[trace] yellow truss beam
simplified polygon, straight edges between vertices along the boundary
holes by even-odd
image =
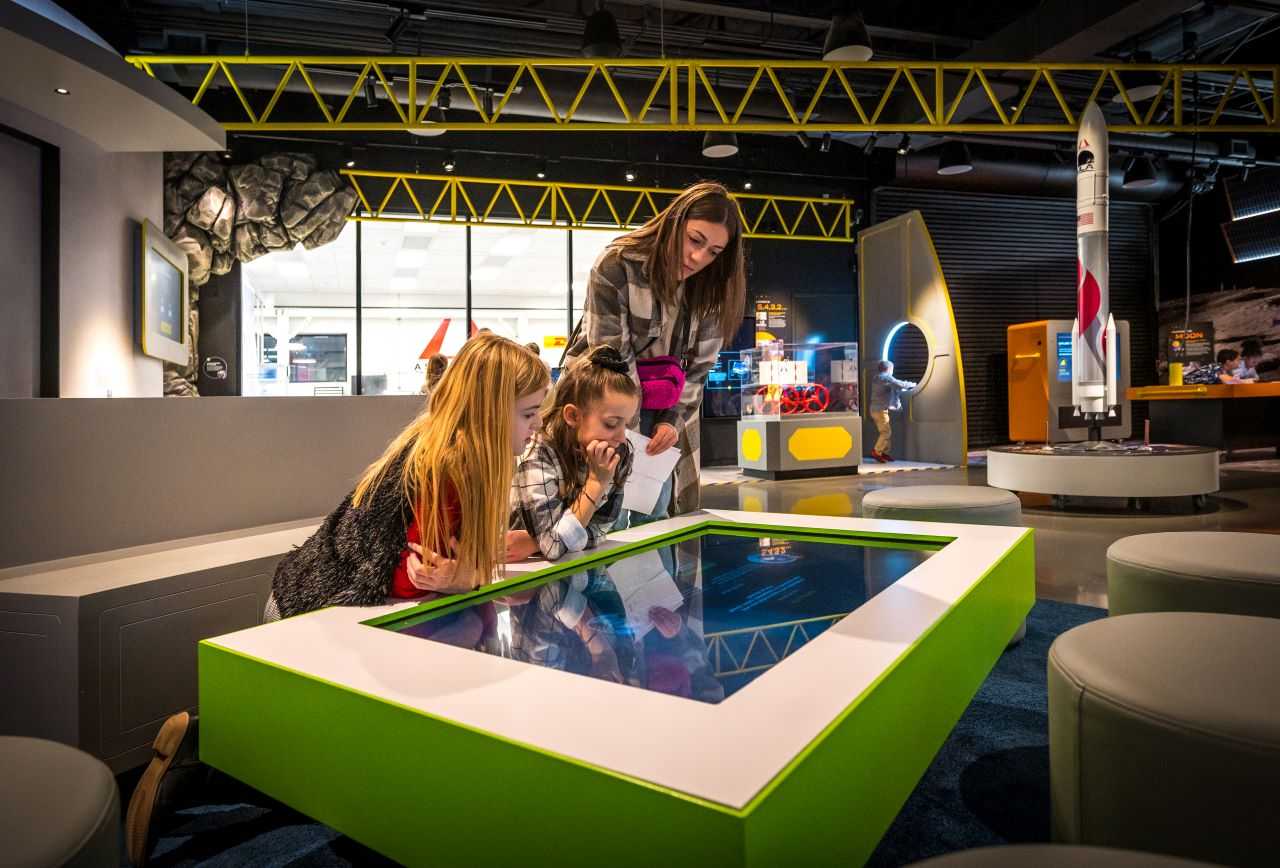
[[[356,210],[348,219],[358,221],[518,226],[527,228],[578,229],[621,232],[638,227],[661,210],[681,190],[660,188],[372,171],[342,170],[358,194]],[[853,200],[742,193],[733,193],[748,238],[852,243],[855,238]]]
[[[342,56],[183,56],[135,55],[125,59],[150,76],[178,66],[183,77],[195,83],[193,102],[199,106],[212,89],[226,89],[235,97],[218,108],[227,131],[384,131],[420,129],[444,87],[468,115],[453,114],[437,127],[446,130],[546,131],[551,130],[615,131],[732,130],[743,132],[845,131],[962,133],[1073,132],[1089,98],[1122,104],[1126,119],[1109,124],[1110,131],[1138,133],[1201,132],[1241,133],[1280,132],[1279,65],[1227,65],[879,61],[862,63],[810,61]],[[1160,94],[1149,101],[1134,101],[1129,94],[1136,72],[1160,73]],[[360,97],[366,80],[372,81],[380,99],[377,113],[366,110]],[[310,96],[283,108],[281,98],[289,90]],[[961,99],[972,95],[976,110],[957,118]],[[1016,95],[1002,101],[997,91],[1011,87]],[[529,103],[546,118],[530,118]],[[513,97],[526,104],[519,115]]]
[[[705,638],[714,675],[721,677],[747,674],[767,670],[813,638],[807,628],[818,625],[828,626],[845,617],[848,612],[753,627],[706,633]],[[745,638],[747,645],[743,648],[740,641]],[[772,642],[769,637],[770,632],[775,634]],[[736,654],[733,645],[738,645]],[[786,629],[785,637],[780,633]]]

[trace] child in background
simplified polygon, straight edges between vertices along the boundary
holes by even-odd
[[[1243,361],[1241,369],[1238,374],[1240,381],[1245,383],[1258,382],[1260,378],[1256,368],[1263,357],[1261,342],[1255,338],[1243,340],[1241,351]]]
[[[365,473],[356,488],[303,545],[287,554],[276,568],[266,619],[297,614],[332,605],[375,605],[392,598],[470,590],[491,580],[504,555],[513,455],[522,452],[537,423],[538,411],[549,386],[548,369],[522,346],[490,333],[470,338],[446,370],[423,413],[402,431]]]
[[[448,365],[448,358],[441,353],[437,353],[428,359],[424,380],[419,392],[428,398],[443,375]]]
[[[631,469],[630,451],[626,441],[627,422],[638,412],[640,390],[630,375],[628,365],[616,349],[597,346],[569,364],[557,382],[552,403],[543,413],[542,428],[517,466],[511,497],[514,523],[529,535],[508,548],[509,561],[538,552],[553,560],[598,544],[615,522],[622,508],[623,485]]]
[[[891,361],[883,360],[877,363],[877,373],[873,380],[869,405],[872,418],[878,432],[878,437],[871,454],[875,460],[882,463],[894,460],[888,451],[891,446],[892,435],[890,412],[902,410],[900,396],[914,392],[918,387],[916,383],[896,379],[893,375],[894,366]]]

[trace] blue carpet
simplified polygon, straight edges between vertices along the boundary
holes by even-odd
[[[1077,625],[1106,616],[1104,610],[1040,600],[1030,613],[1025,641],[1002,656],[867,864],[876,868],[898,866],[946,852],[996,844],[1047,841],[1049,815],[1046,660],[1049,645],[1057,635]],[[313,821],[230,780],[216,776],[203,793],[203,804],[190,804],[156,821],[157,839],[150,864],[156,868],[245,865],[308,868],[326,866],[378,866],[395,864],[330,828]]]

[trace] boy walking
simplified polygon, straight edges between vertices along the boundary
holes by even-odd
[[[878,438],[871,454],[876,461],[883,463],[894,460],[889,453],[892,438],[890,411],[898,411],[902,409],[901,396],[910,394],[918,388],[917,383],[897,379],[893,376],[894,364],[886,359],[877,363],[877,372],[873,380],[870,399],[870,412],[878,433]]]

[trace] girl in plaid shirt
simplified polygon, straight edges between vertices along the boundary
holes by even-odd
[[[619,517],[623,497],[622,488],[632,466],[625,430],[639,407],[639,388],[629,374],[628,364],[616,349],[596,346],[568,366],[556,384],[552,403],[543,411],[542,427],[519,462],[512,486],[513,525],[528,533],[508,546],[508,560],[540,552],[543,557],[553,560],[598,544]]]

